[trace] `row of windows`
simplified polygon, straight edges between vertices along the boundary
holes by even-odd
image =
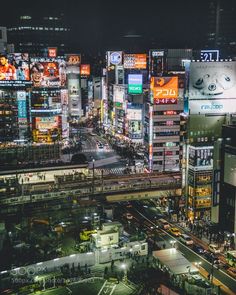
[[[235,207],[235,199],[233,198],[226,198],[226,204],[232,207]]]
[[[3,115],[11,115],[14,113],[10,110],[0,110],[0,116]]]
[[[50,46],[48,44],[40,43],[35,43],[30,42],[26,43],[19,43],[20,46],[41,46],[45,47],[46,46]],[[66,45],[64,44],[60,44],[61,47],[64,47]]]
[[[165,165],[171,164],[170,165],[175,165],[179,164],[179,160],[173,160],[171,161],[173,162],[169,163],[166,161],[165,160]],[[160,166],[164,165],[164,161],[153,161],[153,165],[162,165]]]
[[[162,132],[158,132],[154,133],[154,140],[155,138],[155,137],[162,136],[179,136],[180,134],[180,132],[178,131],[160,131]]]
[[[179,151],[165,151],[165,156],[170,156],[179,155]],[[164,156],[164,152],[160,151],[158,152],[153,152],[153,156]]]
[[[210,196],[212,194],[212,190],[211,186],[202,187],[198,187],[194,189],[193,187],[189,186],[189,195],[192,196],[201,197]]]
[[[180,123],[180,121],[175,121],[167,120],[169,121],[155,122],[154,121],[153,126],[176,126],[177,124],[177,127]]]
[[[162,143],[153,143],[153,147],[170,147],[179,146],[179,142],[166,142]]]
[[[32,27],[28,26],[30,27],[19,27],[9,28],[8,31],[14,31],[29,30],[38,31],[36,30],[44,31],[42,30],[47,31],[70,31],[70,29],[69,28],[55,27],[56,28],[52,27]]]

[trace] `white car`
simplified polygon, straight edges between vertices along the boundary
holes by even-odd
[[[218,254],[221,252],[217,245],[213,244],[210,244],[208,247],[208,248],[211,253]]]
[[[192,245],[193,244],[193,240],[189,236],[185,234],[181,234],[180,237],[180,239],[179,240],[186,245]]]

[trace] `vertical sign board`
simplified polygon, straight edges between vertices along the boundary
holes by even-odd
[[[150,103],[149,105],[149,171],[152,172],[153,170],[153,107]]]
[[[18,112],[18,120],[19,124],[22,123],[28,122],[27,121],[27,115],[26,98],[26,92],[24,91],[17,91],[17,96]]]
[[[69,112],[71,116],[81,116],[82,112],[81,92],[80,79],[80,73],[81,55],[77,54],[68,54],[66,63],[67,67],[67,83],[69,99]]]
[[[140,74],[129,74],[128,77],[128,93],[131,94],[141,94],[143,90],[143,76]]]
[[[19,137],[20,139],[24,139],[25,138],[25,134],[27,130],[28,127],[27,122],[27,111],[26,96],[26,92],[24,91],[17,91],[17,97],[18,115],[18,119]]]
[[[52,47],[48,48],[48,57],[51,58],[56,58],[57,56],[57,48],[55,47]]]

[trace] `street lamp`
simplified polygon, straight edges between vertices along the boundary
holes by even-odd
[[[175,248],[176,241],[175,240],[171,240],[170,243],[173,249],[174,248]]]
[[[92,172],[93,170],[93,178],[92,189],[92,193],[94,193],[94,180],[95,174],[94,176],[95,168],[95,160],[94,157],[92,161],[93,163],[92,170],[93,168]]]
[[[121,263],[121,267],[124,271],[124,274],[123,279],[122,279],[125,284],[127,281],[127,266],[124,262],[122,265]]]

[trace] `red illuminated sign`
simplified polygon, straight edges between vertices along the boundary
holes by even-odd
[[[175,111],[166,111],[162,113],[165,115],[175,115],[178,113]]]
[[[156,99],[154,100],[155,104],[177,104],[178,99],[176,98],[158,98],[160,99]]]
[[[90,65],[88,64],[81,64],[81,75],[84,76],[89,76],[90,74]]]
[[[52,58],[56,58],[57,56],[57,48],[48,48],[48,57]]]

